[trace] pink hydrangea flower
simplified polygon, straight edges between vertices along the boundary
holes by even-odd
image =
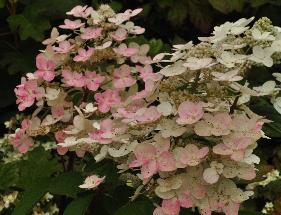
[[[41,53],[42,54],[38,54],[36,58],[36,65],[37,69],[35,73],[34,73],[36,77],[38,77],[44,79],[44,80],[49,82],[53,80],[55,76],[55,71],[54,71],[56,66],[54,62],[54,61],[48,59]]]
[[[104,177],[100,177],[96,175],[91,175],[93,176],[89,176],[85,179],[84,184],[80,185],[79,187],[83,189],[93,189],[100,185],[103,181],[104,183],[105,177],[104,175]]]
[[[158,112],[157,107],[153,106],[151,106],[151,107],[139,109],[136,113],[134,119],[141,123],[148,123],[153,122],[157,120],[161,117],[161,113]]]
[[[178,215],[180,211],[180,207],[181,205],[180,201],[176,198],[171,198],[173,199],[163,200],[162,203],[162,209],[165,214],[170,215]]]
[[[168,215],[163,211],[162,207],[158,207],[156,208],[155,208],[154,212],[153,210],[153,215]]]
[[[59,26],[60,28],[65,29],[69,29],[73,30],[81,27],[84,26],[84,23],[81,23],[81,20],[77,19],[79,20],[72,21],[68,19],[65,19],[64,22],[64,24]]]
[[[214,116],[210,114],[204,114],[203,119],[205,120],[198,121],[200,122],[196,123],[194,129],[196,134],[200,136],[210,136],[212,135],[217,136],[228,135],[233,127],[233,123],[231,116],[227,113],[218,113],[214,115]]]
[[[21,112],[22,111],[26,108],[32,106],[36,99],[37,100],[38,100],[43,97],[43,89],[39,88],[37,84],[37,80],[27,80],[24,78],[22,78],[21,84],[16,86],[15,91],[14,89],[17,98],[16,103],[18,104],[18,108]]]
[[[95,99],[98,105],[98,108],[100,112],[105,113],[109,111],[111,107],[115,106],[116,105],[120,104],[121,100],[120,96],[119,95],[118,91],[114,91],[110,89],[109,89],[101,93],[96,93],[95,95]]]
[[[20,129],[15,132],[15,136],[11,138],[11,143],[15,149],[16,149],[21,153],[26,153],[31,146],[33,145],[33,141],[32,138],[25,134],[25,130],[21,129]]]
[[[251,138],[245,137],[225,137],[227,138],[223,138],[223,143],[218,144],[213,147],[213,152],[217,154],[224,155],[230,155],[230,158],[235,161],[240,161],[244,159],[245,155],[245,151],[249,145],[253,144],[253,140]]]
[[[105,79],[105,77],[100,75],[95,72],[86,71],[85,74],[85,85],[88,89],[92,91],[96,91],[100,86],[101,84]]]
[[[57,131],[55,134],[55,138],[57,142],[57,143],[61,143],[64,142],[65,138],[66,138],[66,134],[62,131]],[[57,151],[59,155],[64,155],[68,152],[68,148],[67,147],[59,146],[58,144],[57,149]]]
[[[184,147],[185,148],[180,147],[176,148],[174,153],[177,160],[180,164],[186,166],[186,165],[191,166],[196,166],[201,163],[202,159],[208,154],[209,150],[209,148],[208,147],[204,147],[200,149],[195,145],[193,144],[189,144]]]
[[[203,108],[203,104],[201,103],[195,103],[188,101],[184,101],[186,102],[181,103],[178,109],[179,118],[176,120],[178,124],[192,124],[198,121],[202,118],[204,113]]]
[[[72,44],[68,41],[63,41],[61,42],[60,42],[58,47],[53,47],[54,50],[58,53],[65,54],[70,52],[75,46],[76,45],[70,45]]]
[[[33,139],[26,134],[26,130],[30,125],[30,120],[26,119],[24,120],[23,120],[21,124],[21,128],[17,129],[15,133],[16,134],[14,134],[10,136],[11,140],[11,143],[15,149],[16,149],[21,153],[26,153],[33,144]]]
[[[83,6],[77,5],[79,6],[76,6],[70,11],[65,14],[69,15],[73,15],[71,16],[86,18],[94,11],[92,7]]]
[[[128,65],[124,64],[119,68],[114,70],[113,77],[113,86],[118,89],[121,89],[132,86],[133,85],[137,82],[136,81],[131,75],[131,69]]]
[[[78,51],[78,55],[77,55],[72,59],[77,62],[82,62],[80,61],[84,62],[88,60],[92,55],[94,51],[94,49],[92,48],[88,48],[88,50],[81,48],[79,48]]]
[[[192,201],[190,197],[187,193],[182,193],[179,197],[175,197],[170,199],[165,199],[162,201],[162,205],[154,210],[153,215],[178,215],[180,211],[180,207],[189,208],[193,207],[193,205]]]
[[[85,86],[85,78],[82,73],[73,72],[68,70],[63,70],[62,73],[63,81],[64,81],[66,85],[74,87],[81,87]]]
[[[123,41],[124,40],[128,37],[128,33],[126,29],[122,28],[118,28],[117,30],[111,33],[111,37],[115,40],[119,42]]]
[[[130,58],[133,63],[138,63],[138,62],[142,64],[147,65],[151,63],[152,61],[150,56],[147,56],[148,53],[150,49],[150,46],[147,44],[138,45],[138,44],[133,42],[129,44],[130,49],[131,48],[136,48],[138,51],[133,55]]]
[[[90,137],[95,141],[101,144],[108,144],[112,142],[112,137],[114,136],[113,129],[113,121],[110,119],[106,119],[102,121],[101,121],[100,125],[100,129],[89,134]]]
[[[222,204],[218,207],[222,210],[221,211],[225,213],[225,215],[238,215],[239,210],[240,206],[240,204],[239,203],[235,203],[231,202],[227,204]]]
[[[246,115],[239,114],[241,115],[235,115],[233,119],[232,126],[233,124],[233,130],[237,133],[241,133],[239,134],[252,138],[253,140],[257,140],[262,137],[261,136],[263,122],[261,122],[254,118],[253,119],[249,119]]]
[[[154,81],[149,80],[145,82],[145,89],[139,92],[138,92],[134,95],[129,97],[128,100],[132,100],[134,101],[146,98],[147,97],[152,94],[153,90],[154,92],[155,86]]]
[[[143,100],[138,100],[129,104],[129,105],[125,107],[121,107],[117,109],[117,111],[112,115],[116,118],[123,118],[122,122],[129,122],[134,121],[135,116],[137,111],[142,108],[145,107],[146,104],[145,103]]]
[[[129,57],[137,53],[138,49],[136,48],[128,48],[126,44],[122,43],[123,44],[120,44],[118,48],[113,48],[113,51],[118,54],[125,57]]]
[[[52,107],[51,108],[51,112],[53,117],[55,118],[59,118],[64,116],[65,112],[63,106],[54,106]]]
[[[173,156],[169,151],[170,145],[169,141],[163,141],[165,142],[158,143],[154,145],[147,143],[142,143],[138,144],[134,150],[134,155],[135,153],[136,160],[132,161],[129,165],[130,168],[139,167],[141,167],[141,174],[144,179],[148,179],[159,171],[163,171],[164,172],[168,171],[172,171],[176,169],[175,162],[175,160]]]
[[[86,40],[95,39],[101,36],[102,28],[85,28],[83,33],[81,34],[81,38]]]
[[[143,67],[142,67],[138,65],[137,64],[136,68],[139,73],[140,73],[140,77],[142,78],[144,82],[149,81],[147,80],[157,81],[161,80],[162,76],[163,78],[162,74],[158,73],[154,73],[151,65],[146,65]]]

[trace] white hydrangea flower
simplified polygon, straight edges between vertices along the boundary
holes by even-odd
[[[54,100],[58,98],[60,91],[60,89],[51,88],[47,87],[46,90],[46,92],[44,96],[49,100]]]
[[[185,63],[182,65],[184,66],[191,70],[197,70],[210,67],[211,66],[215,64],[212,64],[213,59],[211,58],[202,58],[190,57],[188,58],[187,58]]]
[[[224,73],[218,72],[214,72],[210,73],[214,76],[214,80],[217,81],[229,81],[233,82],[235,81],[239,81],[243,79],[243,77],[238,75],[239,74],[239,70],[237,69]]]
[[[254,90],[258,92],[258,96],[261,96],[270,95],[279,90],[280,90],[280,88],[276,88],[276,84],[275,81],[269,81],[265,82],[262,86],[254,87],[253,88]]]
[[[160,73],[163,75],[168,77],[173,76],[179,75],[187,71],[186,67],[183,66],[183,62],[184,61],[180,60],[175,63],[171,65],[169,65],[160,70]]]
[[[113,157],[116,158],[121,157],[127,155],[134,150],[134,149],[138,144],[138,142],[137,141],[133,141],[133,142],[125,144],[124,144],[118,149],[113,148],[109,147],[108,150],[108,154]]]
[[[93,189],[100,185],[103,181],[104,183],[105,177],[104,175],[104,177],[100,177],[96,175],[91,175],[93,176],[89,176],[85,179],[84,184],[80,185],[79,187],[83,189]]]
[[[271,36],[271,32],[261,32],[261,31],[257,29],[252,29],[254,30],[250,30],[252,31],[252,35],[254,40],[259,40],[270,41],[274,41],[275,39],[275,38],[272,34]]]
[[[245,158],[240,162],[243,162],[249,164],[258,164],[260,163],[260,159],[257,155],[253,154],[253,149],[247,149],[245,152]]]
[[[277,81],[281,82],[281,73],[273,73],[272,75],[275,77]]]
[[[168,116],[172,114],[173,112],[173,106],[170,104],[172,103],[170,103],[166,101],[167,102],[161,102],[157,107],[157,111],[163,115],[164,116]]]
[[[263,64],[268,67],[271,67],[273,64],[273,59],[271,57],[274,51],[271,47],[263,48],[259,46],[255,46],[254,48],[253,46],[253,51],[252,55],[250,55],[249,59],[257,63],[259,63]]]
[[[233,54],[232,52],[228,51],[223,51],[220,57],[217,58],[217,61],[222,64],[228,68],[230,68],[234,67],[236,63],[244,63],[247,56],[246,55],[238,54]]]

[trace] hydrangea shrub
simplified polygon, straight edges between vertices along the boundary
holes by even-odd
[[[255,164],[259,164],[259,158],[253,152],[260,138],[268,138],[262,130],[262,126],[269,121],[251,111],[248,105],[252,97],[268,97],[277,111],[281,112],[281,97],[277,96],[280,89],[275,81],[269,81],[260,86],[250,86],[246,79],[248,74],[256,67],[271,67],[281,60],[281,29],[271,24],[270,20],[263,18],[250,25],[254,18],[243,18],[235,22],[228,22],[215,28],[211,37],[199,38],[201,42],[195,45],[191,42],[179,45],[173,45],[173,53],[160,53],[153,57],[149,56],[149,45],[130,42],[131,38],[144,33],[144,29],[134,24],[130,19],[140,13],[142,9],[129,10],[116,14],[108,5],[101,5],[98,10],[85,6],[77,6],[67,13],[72,17],[59,26],[61,34],[57,28],[52,28],[51,37],[42,42],[47,47],[36,56],[36,71],[25,76],[15,90],[19,111],[33,107],[34,112],[23,120],[20,127],[10,136],[11,142],[15,149],[24,154],[33,146],[35,138],[48,135],[57,141],[57,154],[62,155],[74,150],[79,158],[88,153],[98,162],[104,159],[114,160],[122,177],[132,179],[142,185],[137,188],[133,200],[141,194],[146,195],[155,203],[154,215],[176,215],[180,213],[181,208],[198,208],[201,214],[209,215],[213,212],[223,212],[227,215],[237,215],[241,204],[254,193],[250,190],[244,190],[237,186],[237,180],[253,180],[257,174]],[[84,189],[95,189],[106,180],[106,175],[90,175],[80,187]],[[277,83],[280,82],[280,73],[274,73]]]

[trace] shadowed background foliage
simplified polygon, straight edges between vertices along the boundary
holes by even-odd
[[[167,50],[174,44],[187,42],[192,39],[196,44],[198,36],[209,35],[215,25],[219,25],[227,21],[233,21],[243,17],[249,17],[254,16],[257,18],[265,16],[271,19],[274,25],[281,25],[281,0],[111,0],[9,0],[0,0],[0,113],[1,135],[6,131],[2,123],[17,112],[13,90],[20,80],[20,76],[28,72],[33,72],[35,68],[35,57],[39,50],[43,47],[40,41],[49,34],[52,26],[57,26],[66,17],[65,12],[69,10],[74,6],[80,4],[85,4],[90,5],[96,8],[101,4],[109,4],[117,11],[142,7],[144,9],[140,16],[137,17],[136,23],[146,28],[146,38],[139,38],[141,41],[148,40],[151,46],[151,52],[156,53],[160,51]],[[265,128],[266,132],[274,139],[260,143],[257,153],[262,159],[259,176],[260,178],[266,172],[273,168],[280,169],[281,165],[281,147],[280,143],[281,133],[281,116],[265,101],[257,103],[253,102],[253,109],[259,113],[276,121]],[[273,184],[270,188],[261,191],[256,198],[248,203],[249,209],[261,210],[267,200],[274,201],[279,209],[276,214],[281,214],[281,181],[279,180],[277,184]],[[263,82],[267,77],[262,77],[262,71],[257,71],[250,81],[258,83]],[[249,215],[256,213],[244,213]]]

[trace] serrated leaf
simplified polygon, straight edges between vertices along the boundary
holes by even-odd
[[[66,208],[63,214],[64,215],[84,215],[92,200],[93,196],[93,194],[89,194],[79,197],[71,202]]]
[[[18,168],[16,163],[6,163],[8,164],[1,163],[0,166],[0,189],[4,190],[10,187],[10,186],[14,186],[17,183],[18,179]]]
[[[245,2],[245,0],[209,0],[209,2],[213,7],[214,8],[224,14],[227,14],[233,11],[238,11],[238,12],[242,10],[244,6]]]
[[[127,204],[118,209],[114,214],[115,215],[145,215],[152,214],[154,206],[153,205],[150,201],[146,200],[142,200],[140,201],[130,202]]]
[[[56,160],[54,159],[49,159],[49,153],[45,151],[42,147],[39,147],[28,153],[28,159],[21,162],[20,177],[20,186],[25,188],[29,188],[33,186],[33,183],[37,182],[41,180],[49,177],[55,172],[58,170],[58,164]]]
[[[80,173],[76,172],[66,172],[68,173],[63,173],[56,177],[52,179],[49,187],[48,190],[50,193],[58,195],[62,195],[70,197],[75,198],[78,192],[84,191],[79,188],[80,183],[81,185],[83,181],[83,179]]]
[[[13,212],[12,211],[12,215],[28,215],[37,202],[39,202],[42,197],[47,193],[47,188],[49,184],[50,180],[45,178],[46,179],[42,179],[39,181],[34,181],[32,185],[29,189],[24,191],[23,195],[18,203],[17,203],[15,208]]]
[[[44,34],[45,30],[49,29],[50,27],[49,21],[40,14],[42,9],[40,8],[30,6],[25,8],[22,14],[13,15],[9,17],[8,18],[7,20],[12,31],[19,31],[19,33],[21,40],[25,40],[28,38],[32,38],[37,41],[41,41],[44,37]]]

